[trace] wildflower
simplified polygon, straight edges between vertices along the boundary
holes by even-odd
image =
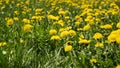
[[[60,37],[56,35],[55,35],[51,37],[51,40],[60,40]]]
[[[75,18],[75,19],[79,20],[77,19],[80,19],[80,16],[76,15]]]
[[[83,34],[81,34],[79,40],[80,38],[83,39],[85,38]]]
[[[32,16],[33,21],[34,20],[38,20],[40,18],[37,16]]]
[[[8,4],[10,0],[5,0],[5,3]]]
[[[61,15],[65,15],[67,13],[64,11],[59,11],[58,14]]]
[[[116,38],[116,35],[114,34],[112,34],[108,36],[108,41],[111,42],[115,42]]]
[[[116,41],[119,45],[120,43],[120,38],[119,34],[116,38]]]
[[[64,31],[60,33],[60,37],[64,38],[65,37],[69,35],[69,32],[68,31]]]
[[[92,41],[91,40],[81,39],[80,38],[79,43],[88,44]]]
[[[25,24],[29,24],[30,22],[30,20],[25,18],[22,20]]]
[[[18,21],[20,19],[17,17],[12,18],[16,21]]]
[[[103,37],[102,34],[97,32],[97,33],[94,34],[93,38],[95,39],[99,39]]]
[[[12,19],[8,19],[7,21],[7,25],[12,25],[14,22],[14,20]]]
[[[84,26],[83,29],[85,31],[90,29],[90,25],[88,24]]]
[[[69,30],[70,37],[71,36],[75,36],[76,34],[77,33],[73,30]]]
[[[80,25],[80,22],[75,22],[75,25],[78,26]]]
[[[37,14],[40,14],[42,10],[42,9],[39,8],[35,10],[36,15]]]
[[[59,17],[57,16],[52,15],[48,15],[48,19],[51,20],[59,20]]]
[[[49,32],[50,35],[54,35],[58,32],[54,29],[51,29]]]
[[[4,46],[8,43],[5,42],[0,42],[0,46]]]
[[[104,46],[103,43],[97,42],[95,45],[95,47],[103,47]]]
[[[84,29],[82,28],[77,28],[77,31],[82,31]]]
[[[120,68],[120,65],[117,65],[116,68]]]
[[[60,28],[59,31],[62,32],[66,30],[65,28]]]
[[[64,48],[65,52],[68,52],[72,50],[72,46],[70,45],[66,45]]]
[[[97,60],[95,59],[90,59],[90,62],[93,63],[97,63]]]
[[[116,31],[112,31],[108,37],[108,41],[111,42],[115,42],[116,40],[116,38],[118,35],[117,29]]]
[[[69,26],[64,29],[68,30],[73,29],[71,28],[73,27]]]
[[[14,11],[14,12],[17,16],[19,13],[18,11]]]
[[[120,28],[120,22],[118,22],[116,26],[118,28]]]
[[[109,29],[113,28],[112,27],[112,25],[110,24],[104,24],[106,25],[101,25],[100,28]]]
[[[63,20],[59,20],[58,23],[59,25],[64,26],[64,21]]]
[[[30,30],[33,26],[29,24],[26,24],[23,29],[24,31],[29,32]]]

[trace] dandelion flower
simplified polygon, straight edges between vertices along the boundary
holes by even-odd
[[[66,45],[64,48],[65,52],[68,52],[72,50],[72,46],[70,45]]]
[[[63,38],[68,36],[69,34],[69,32],[68,31],[64,31],[60,33],[60,37],[62,37]]]
[[[120,68],[120,65],[117,65],[116,68]]]
[[[25,24],[29,24],[30,22],[30,20],[25,18],[22,20]]]
[[[12,25],[14,22],[14,20],[12,19],[8,19],[7,21],[7,25]]]
[[[70,37],[71,36],[75,36],[76,34],[77,33],[73,30],[69,30]]]
[[[50,35],[54,35],[58,32],[54,29],[51,29],[49,32]]]
[[[120,22],[118,22],[116,26],[118,28],[120,28]]]
[[[5,42],[0,42],[0,46],[4,46],[8,44]]]
[[[102,34],[97,32],[97,33],[94,34],[93,38],[95,39],[99,39],[103,37]]]
[[[84,26],[83,29],[85,31],[90,29],[90,25],[88,24]]]
[[[23,28],[24,31],[29,32],[33,26],[29,24],[26,24]]]
[[[97,63],[97,60],[95,59],[90,59],[90,62],[93,63]]]
[[[103,47],[104,46],[103,43],[97,42],[95,45],[95,47]]]
[[[55,35],[51,37],[51,40],[60,40],[60,37],[56,35]]]

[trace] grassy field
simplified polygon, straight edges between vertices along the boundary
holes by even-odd
[[[120,1],[118,0],[0,0],[0,68],[120,68]]]

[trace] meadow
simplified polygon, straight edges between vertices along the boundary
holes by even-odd
[[[0,68],[120,68],[120,1],[118,0],[0,0]]]

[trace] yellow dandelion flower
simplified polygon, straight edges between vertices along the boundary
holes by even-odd
[[[60,37],[57,35],[55,35],[51,37],[51,40],[60,40]]]
[[[37,8],[35,11],[36,14],[40,14],[42,10],[43,9]]]
[[[75,36],[76,34],[77,33],[73,30],[69,30],[69,35],[71,36]]]
[[[84,29],[82,28],[77,28],[77,31],[82,31]]]
[[[115,42],[117,35],[116,34],[112,34],[108,36],[108,41],[111,42]]]
[[[25,24],[29,24],[30,22],[30,20],[25,18],[22,20]]]
[[[119,45],[120,43],[120,38],[119,34],[116,38],[116,41]]]
[[[63,38],[68,36],[69,34],[69,32],[68,31],[64,31],[60,33],[60,37],[62,37]]]
[[[59,11],[58,14],[61,15],[65,15],[67,13],[64,11]]]
[[[84,39],[85,38],[83,34],[81,34],[79,38],[80,39]]]
[[[120,65],[117,65],[116,68],[120,68]]]
[[[83,29],[85,31],[90,29],[90,25],[88,24],[84,26]]]
[[[59,25],[64,26],[64,21],[63,20],[59,20],[58,23]]]
[[[116,41],[116,37],[119,35],[117,30],[113,31],[112,31],[108,37],[108,41],[111,42],[115,42]]]
[[[100,39],[104,36],[102,34],[97,32],[97,33],[94,34],[93,38],[96,39]]]
[[[67,45],[64,47],[64,51],[67,52],[68,52],[72,50],[72,46],[71,45]]]
[[[93,63],[97,63],[97,60],[95,59],[90,59],[90,62]]]
[[[118,28],[120,28],[120,22],[118,22],[116,26]]]
[[[5,42],[0,42],[0,46],[4,46],[8,44]]]
[[[81,39],[80,38],[79,43],[85,44],[89,44],[91,41],[92,40]]]
[[[103,47],[104,46],[103,43],[97,42],[95,45],[95,47]]]
[[[26,24],[23,28],[24,31],[29,32],[33,26],[29,24]]]
[[[104,24],[106,25],[101,25],[100,28],[109,29],[113,28],[112,27],[112,24]]]
[[[20,19],[17,17],[12,18],[16,21],[18,21]]]
[[[65,28],[60,28],[59,31],[62,32],[66,30]]]
[[[78,26],[80,25],[80,22],[75,22],[75,25]]]
[[[17,16],[19,13],[18,11],[14,11],[14,12]]]
[[[49,32],[50,35],[54,35],[58,32],[54,29],[51,29]]]
[[[12,19],[8,19],[7,21],[7,25],[12,25],[14,22],[14,20]]]
[[[76,14],[75,19],[77,19],[77,20],[81,18],[81,17],[77,15]]]
[[[48,14],[48,19],[51,20],[59,20],[59,16],[49,15]]]

